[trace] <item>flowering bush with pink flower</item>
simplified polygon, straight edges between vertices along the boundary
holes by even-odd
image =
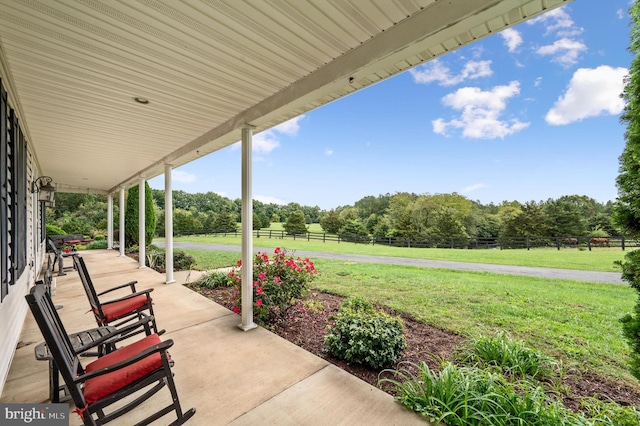
[[[254,258],[253,273],[253,291],[254,313],[255,320],[262,324],[268,324],[276,322],[285,312],[299,300],[303,299],[307,296],[309,284],[317,273],[314,263],[307,258],[296,257],[288,253],[286,249],[276,248],[271,258],[267,253],[258,252]],[[237,261],[239,266],[229,273],[229,278],[236,287],[233,298],[234,304],[233,311],[238,314],[242,305],[241,294],[241,261]]]

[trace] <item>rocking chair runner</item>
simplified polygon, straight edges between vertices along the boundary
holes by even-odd
[[[130,411],[167,385],[172,397],[172,403],[139,422],[138,426],[147,425],[175,410],[177,418],[171,425],[181,425],[195,414],[194,407],[183,413],[181,408],[170,365],[167,349],[173,345],[172,339],[162,342],[157,334],[151,334],[136,342],[103,356],[83,367],[73,347],[49,295],[43,285],[37,285],[25,297],[44,338],[50,352],[65,382],[69,392],[76,406],[76,411],[82,418],[85,425],[101,425],[113,420]],[[105,414],[105,408],[133,394],[137,395],[125,405]]]
[[[147,317],[151,319],[151,325],[153,332],[159,335],[163,334],[166,330],[158,330],[154,317],[152,302],[150,293],[154,289],[149,289],[137,292],[135,288],[136,281],[132,281],[128,283],[114,287],[97,294],[90,277],[83,258],[77,255],[73,257],[75,268],[78,272],[90,304],[93,313],[99,326],[111,325],[118,327],[131,321],[143,319]],[[130,287],[131,293],[123,297],[116,299],[102,302],[99,297],[116,290],[120,289]],[[144,312],[148,311],[148,315]]]

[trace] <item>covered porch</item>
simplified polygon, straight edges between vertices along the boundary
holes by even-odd
[[[162,339],[173,339],[175,343],[170,352],[175,362],[173,369],[181,403],[184,409],[195,407],[197,412],[187,424],[200,425],[249,424],[305,425],[344,424],[392,425],[427,424],[424,419],[396,403],[391,396],[274,334],[260,327],[248,334],[239,329],[240,316],[181,285],[164,285],[164,276],[149,268],[140,269],[136,261],[110,250],[81,251],[98,291],[136,279],[139,289],[153,288],[154,307],[159,327],[167,330]],[[0,403],[48,403],[48,362],[35,361],[34,348],[43,338],[32,316],[28,313],[20,336],[20,340],[0,399]],[[58,311],[69,333],[95,327],[93,316],[88,313],[89,305],[77,273],[71,271],[65,276],[57,277],[54,304],[64,306]],[[165,403],[169,392],[160,392],[117,423],[133,425],[138,415],[142,418],[148,409]],[[195,278],[197,272],[175,274],[179,284]],[[70,425],[81,425],[80,417],[73,412],[74,406],[70,403]]]

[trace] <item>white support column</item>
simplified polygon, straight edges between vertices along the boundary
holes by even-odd
[[[245,125],[242,129],[242,209],[241,213],[242,229],[242,305],[241,309],[242,323],[238,326],[246,331],[257,327],[253,320],[253,261],[252,210],[252,134],[253,126]]]
[[[146,181],[143,176],[139,181],[139,208],[138,212],[139,218],[139,245],[138,243],[139,251],[139,268],[146,268],[146,251],[145,228],[145,185]]]
[[[113,249],[113,209],[113,194],[109,193],[107,199],[107,249]]]
[[[166,256],[165,260],[166,268],[166,284],[175,283],[174,274],[173,243],[173,212],[172,189],[172,166],[167,164],[164,169],[165,183],[165,248]]]
[[[124,258],[125,254],[125,199],[124,188],[120,188],[119,193],[119,256]]]

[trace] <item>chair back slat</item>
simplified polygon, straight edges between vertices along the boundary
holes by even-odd
[[[82,407],[86,405],[82,392],[78,387],[73,385],[76,375],[85,373],[75,352],[51,298],[43,285],[37,285],[32,288],[30,293],[25,296],[26,300],[43,336],[53,359],[68,388],[76,405]]]
[[[100,321],[105,317],[102,307],[90,277],[83,258],[80,256],[73,256],[73,260],[77,270],[90,304],[96,318]]]

